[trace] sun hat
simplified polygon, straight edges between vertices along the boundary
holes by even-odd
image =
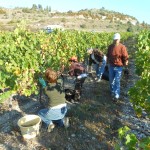
[[[115,33],[113,37],[113,40],[117,40],[121,38],[119,33]]]

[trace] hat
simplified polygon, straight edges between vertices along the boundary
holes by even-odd
[[[77,62],[78,60],[76,56],[72,56],[69,60],[69,61],[73,61]]]
[[[94,50],[91,48],[87,48],[87,52],[90,51]]]
[[[121,38],[119,33],[115,33],[113,37],[113,40],[117,40]]]

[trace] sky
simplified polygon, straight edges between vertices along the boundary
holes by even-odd
[[[135,17],[141,24],[144,20],[144,22],[150,24],[150,0],[0,0],[0,7],[10,8],[21,7],[27,7],[31,8],[33,4],[37,4],[35,5],[41,4],[43,8],[46,8],[46,6],[50,6],[52,10],[57,10],[61,12],[65,12],[70,10],[74,11],[78,11],[82,9],[90,9],[94,8],[99,9],[103,7],[107,10],[119,12],[121,13]]]

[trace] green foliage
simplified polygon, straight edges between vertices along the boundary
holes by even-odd
[[[127,32],[133,32],[134,31],[132,27],[131,26],[127,28]]]
[[[33,10],[36,10],[37,9],[37,5],[35,4],[33,4],[32,7]]]
[[[150,148],[150,137],[146,137],[148,138],[144,138],[140,141],[139,142],[139,147],[144,150],[149,150]]]
[[[13,32],[1,32],[0,37],[0,47],[1,51],[0,58],[0,89],[8,88],[12,91],[14,91],[22,95],[29,96],[34,93],[38,93],[38,86],[37,88],[38,80],[38,75],[45,72],[44,71],[47,67],[51,67],[57,71],[62,64],[68,66],[68,61],[71,56],[75,55],[78,57],[79,61],[83,61],[87,54],[86,49],[90,47],[94,47],[98,46],[104,53],[107,49],[108,44],[112,43],[112,37],[113,33],[95,33],[75,31],[63,31],[56,30],[50,34],[46,34],[46,33],[42,31],[34,33],[26,29],[26,23],[22,21]],[[128,38],[129,34],[125,34],[124,38]],[[0,97],[4,94],[3,92]]]
[[[138,141],[136,137],[133,133],[129,133],[131,134],[127,134],[125,138],[126,138],[126,140],[125,144],[128,148],[129,146],[129,150],[130,149],[136,150],[135,146],[136,147],[137,140]]]
[[[123,127],[119,129],[118,128],[119,139],[118,143],[115,146],[115,150],[120,150],[121,147],[123,147],[123,149],[128,150],[136,150],[140,148],[142,148],[144,150],[149,150],[150,146],[150,137],[144,138],[142,140],[138,140],[136,136],[137,135],[135,135],[131,132],[130,128],[129,128],[126,126]]]
[[[125,127],[123,127],[119,129],[118,130],[119,134],[119,138],[122,139],[123,139],[125,135],[130,129],[130,127],[129,129],[126,125]]]
[[[24,13],[31,13],[33,11],[31,9],[27,8],[23,8],[22,11]]]
[[[13,94],[13,91],[7,91],[3,93],[0,97],[0,104],[4,102],[4,100],[9,99],[11,94]]]
[[[136,111],[138,116],[141,116],[142,110],[143,108],[149,115],[150,111],[150,62],[149,64],[150,58],[150,31],[146,30],[148,31],[143,31],[139,34],[138,38],[138,42],[137,46],[138,50],[136,51],[136,55],[135,59],[136,63],[136,72],[139,77],[139,80],[135,83],[134,87],[130,88],[129,93],[131,102],[132,102],[134,107]]]

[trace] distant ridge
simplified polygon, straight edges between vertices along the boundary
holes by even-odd
[[[83,9],[75,12],[71,10],[70,10],[66,12],[53,11],[49,8],[42,8],[42,6],[39,8],[36,6],[34,4],[32,8],[16,8],[12,9],[4,8],[0,8],[0,30],[13,30],[16,28],[17,24],[21,22],[21,20],[25,20],[29,29],[35,31],[43,29],[45,26],[50,25],[60,25],[64,27],[66,29],[70,29],[87,31],[98,32],[138,32],[144,28],[150,28],[150,25],[149,25],[145,23],[140,24],[138,20],[135,17],[121,13],[113,11],[106,10],[105,8],[97,9]]]

